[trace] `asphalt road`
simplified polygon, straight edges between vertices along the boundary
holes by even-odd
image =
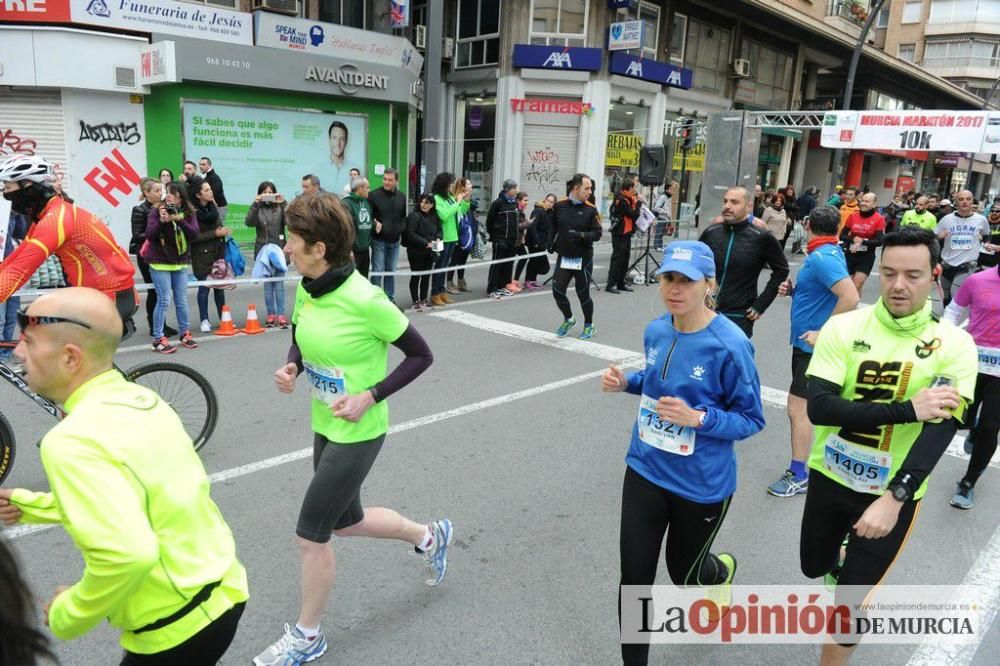
[[[549,338],[508,324],[552,332],[561,320],[549,291],[492,302],[475,293],[438,313],[410,317],[434,349],[435,364],[418,382],[390,400],[394,429],[362,492],[365,504],[390,506],[420,522],[447,515],[457,527],[448,576],[439,589],[425,587],[422,563],[404,544],[357,539],[335,541],[339,579],[323,626],[332,645],[320,664],[502,663],[609,664],[618,660],[617,599],[619,506],[625,454],[636,407],[634,396],[601,394],[597,377],[610,358],[640,353],[644,324],[664,311],[653,288],[637,287],[634,294],[611,295],[595,291],[597,344],[553,346]],[[214,383],[223,407],[217,431],[201,455],[208,473],[223,473],[212,494],[232,528],[250,579],[251,599],[225,664],[246,664],[297,618],[299,577],[293,527],[312,468],[302,452],[311,445],[307,393],[302,385],[292,397],[277,394],[271,376],[283,361],[290,336],[286,331],[206,341],[198,350],[180,350],[170,360],[195,365]],[[738,583],[805,583],[798,564],[798,539],[803,497],[777,500],[764,490],[784,470],[789,454],[789,429],[783,408],[766,405],[767,429],[739,445],[739,487],[715,546],[739,557]],[[997,469],[989,469],[979,486],[975,511],[959,512],[947,504],[967,461],[949,454],[939,463],[908,547],[888,576],[889,583],[959,584],[994,537],[1000,503],[995,489]],[[46,600],[57,585],[75,581],[83,562],[63,530],[56,528],[17,536],[13,543],[36,595]],[[819,646],[762,645],[717,647],[653,646],[653,663],[711,664],[816,663]],[[52,423],[26,399],[6,387],[4,410],[16,430],[21,451],[7,485],[43,489],[47,486],[33,445]],[[763,385],[784,391],[789,384],[788,301],[779,299],[758,325],[754,340]],[[84,638],[56,646],[66,665],[118,664],[116,633],[105,625]],[[852,664],[917,664],[914,645],[861,645]],[[1000,650],[1000,636],[992,628],[977,651],[951,663],[993,664]],[[241,287],[228,295],[240,324],[249,301],[264,306],[260,287]],[[122,367],[158,358],[144,347],[120,354]],[[596,279],[602,283],[607,269],[607,250],[599,253]],[[878,291],[873,277],[863,300],[873,303]],[[485,270],[469,274],[473,285],[485,284]],[[401,357],[393,349],[390,366]]]

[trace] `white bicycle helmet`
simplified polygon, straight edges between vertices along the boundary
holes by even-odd
[[[53,165],[40,157],[36,156],[19,155],[10,158],[0,163],[0,183],[22,181],[26,180],[38,183],[54,182],[56,180]]]

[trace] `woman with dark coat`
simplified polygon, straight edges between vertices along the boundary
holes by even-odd
[[[264,245],[274,244],[281,248],[285,246],[285,210],[287,203],[283,196],[279,194],[273,182],[263,180],[258,187],[258,194],[250,208],[245,219],[245,225],[256,229],[256,234],[253,257],[255,262]],[[283,282],[264,282],[266,316],[265,326],[287,328],[288,322],[285,312],[285,286]]]
[[[214,261],[224,257],[223,239],[230,233],[230,229],[222,226],[219,210],[214,201],[214,194],[208,182],[200,178],[192,178],[187,181],[192,200],[195,206],[195,211],[199,229],[198,235],[192,243],[192,267],[195,278],[199,281],[209,279]],[[221,321],[222,308],[225,304],[225,293],[223,289],[199,286],[197,292],[197,300],[201,324],[199,329],[203,332],[211,332],[211,325],[208,317],[208,294],[210,290],[214,291],[214,298],[218,315]]]
[[[442,237],[442,227],[440,219],[435,211],[435,198],[431,195],[426,193],[419,196],[417,208],[411,212],[406,221],[406,226],[402,241],[407,250],[407,256],[411,271],[427,271],[432,268],[437,253],[433,250],[436,242],[440,245]],[[413,304],[410,311],[417,312],[433,309],[427,297],[431,279],[431,275],[412,275],[408,283]]]

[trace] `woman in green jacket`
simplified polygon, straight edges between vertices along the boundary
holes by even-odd
[[[432,186],[435,204],[435,210],[441,222],[443,246],[443,250],[439,253],[434,265],[434,269],[443,269],[449,266],[451,257],[458,240],[458,220],[468,212],[470,205],[468,191],[461,191],[453,195],[452,188],[455,181],[455,174],[444,172],[437,175]],[[445,272],[443,271],[432,275],[431,302],[435,305],[442,306],[453,302],[445,290]]]

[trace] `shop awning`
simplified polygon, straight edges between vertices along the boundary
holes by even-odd
[[[768,135],[784,137],[789,137],[797,141],[802,140],[803,133],[802,130],[780,128],[766,127],[762,129],[762,133]]]

